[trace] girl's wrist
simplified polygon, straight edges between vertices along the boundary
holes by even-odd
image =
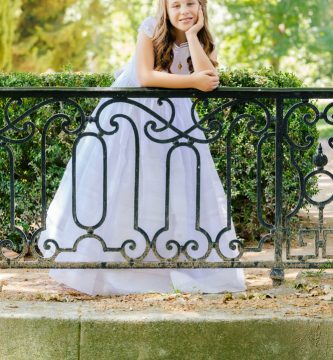
[[[186,32],[185,34],[188,42],[193,40],[197,39],[197,33],[189,32],[188,33]]]
[[[198,73],[194,72],[190,74],[190,76],[192,79],[192,87],[195,88],[197,87],[197,74]]]

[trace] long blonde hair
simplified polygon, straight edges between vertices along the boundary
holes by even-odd
[[[157,23],[152,40],[154,48],[154,68],[159,71],[164,70],[170,72],[170,68],[173,60],[173,45],[175,41],[175,34],[167,13],[167,0],[159,0],[157,19]],[[197,0],[202,7],[204,18],[204,26],[198,33],[198,38],[201,43],[206,54],[210,56],[215,47],[212,36],[208,28],[207,4],[207,0]],[[190,73],[193,72],[193,66],[191,58],[190,56],[187,60]],[[213,66],[217,67],[218,63],[212,59]]]

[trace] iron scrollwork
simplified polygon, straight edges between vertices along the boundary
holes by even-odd
[[[10,115],[24,105],[24,94],[19,97],[2,91],[0,96],[9,98],[3,110],[3,122],[0,132],[0,147],[8,164],[9,174],[1,174],[8,184],[10,231],[21,239],[21,250],[13,257],[6,254],[15,247],[13,241],[8,237],[0,240],[0,267],[7,267],[107,268],[192,267],[272,267],[272,279],[282,279],[284,267],[319,267],[325,259],[333,258],[333,254],[327,254],[327,245],[333,229],[324,225],[324,208],[333,202],[333,194],[321,201],[314,200],[314,194],[307,191],[308,183],[315,182],[318,175],[324,175],[333,181],[333,175],[326,167],[328,158],[320,144],[313,160],[313,170],[305,174],[300,163],[308,150],[317,145],[314,137],[307,134],[303,135],[301,142],[294,139],[289,119],[296,117],[308,127],[313,128],[322,119],[327,125],[333,125],[332,115],[333,103],[329,103],[321,113],[317,104],[309,101],[315,97],[333,98],[333,90],[322,94],[298,89],[297,96],[272,90],[255,94],[251,91],[238,93],[235,89],[220,90],[208,96],[219,100],[203,115],[198,116],[196,109],[203,98],[200,92],[190,106],[191,124],[186,128],[180,128],[175,121],[177,113],[177,99],[168,97],[160,89],[148,96],[158,107],[151,108],[127,91],[122,94],[118,88],[115,95],[111,91],[92,114],[87,114],[77,101],[67,96],[65,92],[39,101],[16,116]],[[64,246],[55,238],[45,239],[41,250],[38,244],[40,236],[47,227],[47,216],[49,197],[47,190],[47,162],[49,129],[60,120],[60,131],[73,138],[73,146],[68,168],[72,175],[72,220],[82,232],[73,242],[71,247]],[[107,241],[99,235],[98,229],[105,224],[108,213],[108,181],[109,165],[107,161],[107,139],[118,136],[123,126],[129,127],[134,145],[134,164],[132,224],[131,234],[119,246],[109,247]],[[255,246],[247,246],[238,238],[233,239],[228,246],[233,255],[229,256],[224,253],[221,247],[225,234],[232,230],[233,148],[233,137],[239,126],[244,126],[250,136],[256,138],[255,184],[256,188],[256,214],[258,223],[264,231],[260,236]],[[41,208],[39,226],[30,234],[16,224],[15,202],[16,192],[15,147],[28,143],[40,131],[41,197]],[[145,136],[145,140],[167,148],[165,163],[165,196],[163,225],[152,234],[140,225],[140,195],[141,161],[140,136]],[[213,237],[201,223],[201,198],[202,176],[201,147],[210,145],[223,140],[226,149],[225,176],[224,182],[227,206],[226,225]],[[195,200],[193,232],[196,238],[188,238],[182,242],[167,235],[173,223],[170,214],[170,203],[173,159],[179,151],[187,151],[195,160]],[[86,141],[97,141],[101,150],[102,181],[101,186],[101,215],[95,222],[88,224],[80,219],[76,206],[81,194],[77,193],[77,164],[80,160],[78,147]],[[315,252],[307,255],[293,255],[292,250],[295,233],[292,223],[306,203],[318,208],[318,223],[316,227],[296,230],[299,247],[306,246],[305,236],[313,235]],[[275,216],[267,217],[263,200],[266,189],[263,180],[265,146],[273,142],[276,162],[275,193]],[[72,263],[55,261],[60,254],[77,253],[80,243],[91,238],[100,244],[103,253],[117,254],[112,260],[100,262],[80,262]],[[290,191],[295,191],[294,204],[284,205],[283,177],[285,154],[291,159],[288,167],[297,177],[298,188]],[[114,103],[128,109],[134,108],[145,114],[146,121],[141,131],[132,113],[113,113],[105,117],[105,113]],[[262,252],[264,245],[274,239],[275,253],[274,258],[268,261],[258,261],[244,260],[248,254]],[[53,114],[45,120],[41,131],[37,129],[34,119],[40,110],[56,103],[61,103],[62,111]],[[94,92],[90,89],[75,93],[77,97],[91,96]],[[267,104],[268,99],[276,102],[275,113]],[[33,257],[30,263],[22,261],[28,253]],[[328,139],[328,147],[333,150],[333,136]],[[217,255],[218,260],[208,260],[213,252]],[[189,90],[178,97],[191,97]],[[71,115],[65,112],[67,106],[72,108]],[[301,99],[287,105],[291,98]],[[135,92],[144,96],[144,88]],[[255,108],[260,117],[250,111]],[[28,89],[25,96],[30,97]]]

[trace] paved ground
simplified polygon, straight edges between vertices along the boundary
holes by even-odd
[[[48,270],[14,269],[8,270],[0,270],[0,302],[6,302],[9,308],[16,308],[21,301],[40,302],[88,302],[95,310],[106,311],[133,311],[150,310],[183,312],[194,311],[220,310],[232,314],[265,314],[269,311],[283,316],[296,315],[325,318],[333,316],[333,270],[314,271],[286,270],[286,280],[283,286],[276,288],[272,288],[269,271],[261,269],[245,269],[247,288],[246,292],[231,294],[183,294],[176,292],[170,294],[156,293],[137,295],[115,296],[91,296],[78,292],[56,282],[48,277]]]

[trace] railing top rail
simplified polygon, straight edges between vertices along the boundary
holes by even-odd
[[[151,98],[161,97],[174,98],[192,97],[203,98],[214,98],[218,97],[225,98],[242,98],[246,99],[253,98],[288,98],[309,99],[313,98],[329,99],[333,98],[333,88],[275,88],[239,87],[220,87],[211,92],[203,92],[193,89],[172,89],[150,88],[125,88],[105,87],[101,88],[91,87],[87,88],[63,87],[27,87],[23,88],[5,87],[0,87],[0,97],[11,97],[15,98],[20,97],[54,97],[58,98],[79,97],[91,98],[114,97]]]

